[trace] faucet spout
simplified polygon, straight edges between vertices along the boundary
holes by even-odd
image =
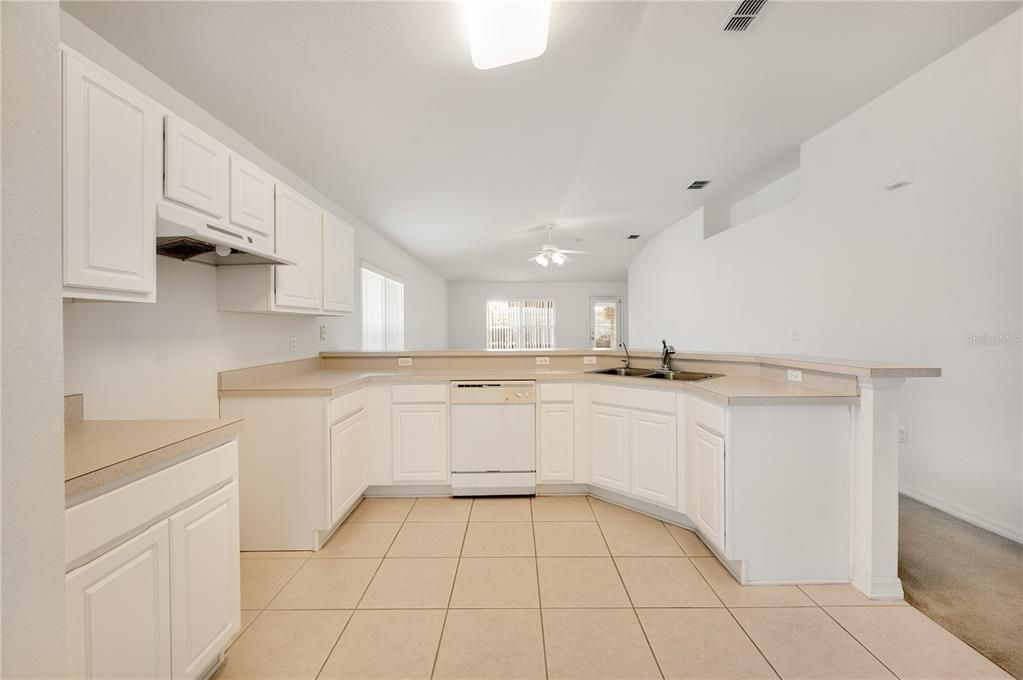
[[[619,345],[625,352],[627,358],[624,360],[620,360],[625,363],[625,368],[627,369],[631,367],[631,356],[629,352],[628,348],[625,342],[620,342]]]
[[[661,369],[666,371],[670,369],[671,356],[676,352],[674,346],[667,344],[665,339],[662,339]]]

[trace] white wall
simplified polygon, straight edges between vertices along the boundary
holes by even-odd
[[[902,395],[902,424],[909,428],[909,444],[902,449],[901,477],[906,490],[1007,535],[1023,539],[1021,452],[1021,349],[1019,345],[969,346],[967,336],[1021,333],[1021,23],[1019,11],[802,145],[801,198],[751,221],[703,240],[703,211],[695,213],[652,240],[629,267],[630,332],[636,347],[653,347],[664,333],[681,349],[784,353],[871,359],[942,367],[943,378],[908,380]],[[891,193],[882,189],[893,168],[915,164],[916,183]],[[800,342],[791,341],[792,330],[798,330]]]
[[[555,340],[559,348],[590,348],[590,297],[619,297],[625,306],[628,285],[624,281],[610,282],[452,282],[448,284],[448,345],[455,349],[483,349],[486,344],[486,319],[485,306],[488,299],[552,297],[555,301]],[[628,310],[622,309],[623,319]]]
[[[0,358],[2,421],[2,509],[0,613],[3,627],[0,676],[11,678],[51,678],[64,676],[64,571],[63,417],[60,292],[60,226],[58,6],[55,2],[0,2],[2,57],[2,122],[2,177],[2,236],[0,240],[0,309],[2,313],[2,354]]]
[[[223,370],[311,356],[322,350],[359,349],[362,340],[360,315],[345,319],[286,317],[216,312],[216,270],[205,265],[179,262],[160,257],[157,274],[157,304],[65,303],[65,393],[84,392],[86,418],[196,418],[217,416],[216,373]],[[410,349],[432,349],[446,347],[446,281],[379,233],[364,224],[177,91],[137,64],[67,13],[61,11],[61,38],[65,43],[205,131],[356,227],[356,257],[393,273],[406,281],[406,346]],[[327,325],[327,341],[319,341],[319,325]],[[290,353],[290,336],[298,338],[298,353]]]

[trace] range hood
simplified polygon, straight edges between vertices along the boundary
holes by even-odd
[[[275,254],[260,252],[252,245],[250,237],[232,229],[209,223],[199,215],[167,203],[161,202],[157,204],[157,226],[156,249],[157,254],[181,260],[192,260],[216,266],[251,264],[292,265],[297,263]]]

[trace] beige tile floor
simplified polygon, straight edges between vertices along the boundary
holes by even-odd
[[[273,678],[283,680],[323,678],[693,678],[791,678],[822,679],[899,678],[927,680],[1010,677],[982,656],[905,602],[875,604],[847,585],[746,587],[739,585],[693,533],[590,497],[543,497],[531,499],[365,499],[319,553],[242,553],[242,629],[216,678]]]

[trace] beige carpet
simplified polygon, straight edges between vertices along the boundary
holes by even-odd
[[[900,573],[907,600],[941,625],[972,646],[1015,677],[1023,679],[1023,546],[902,495],[900,499]]]

